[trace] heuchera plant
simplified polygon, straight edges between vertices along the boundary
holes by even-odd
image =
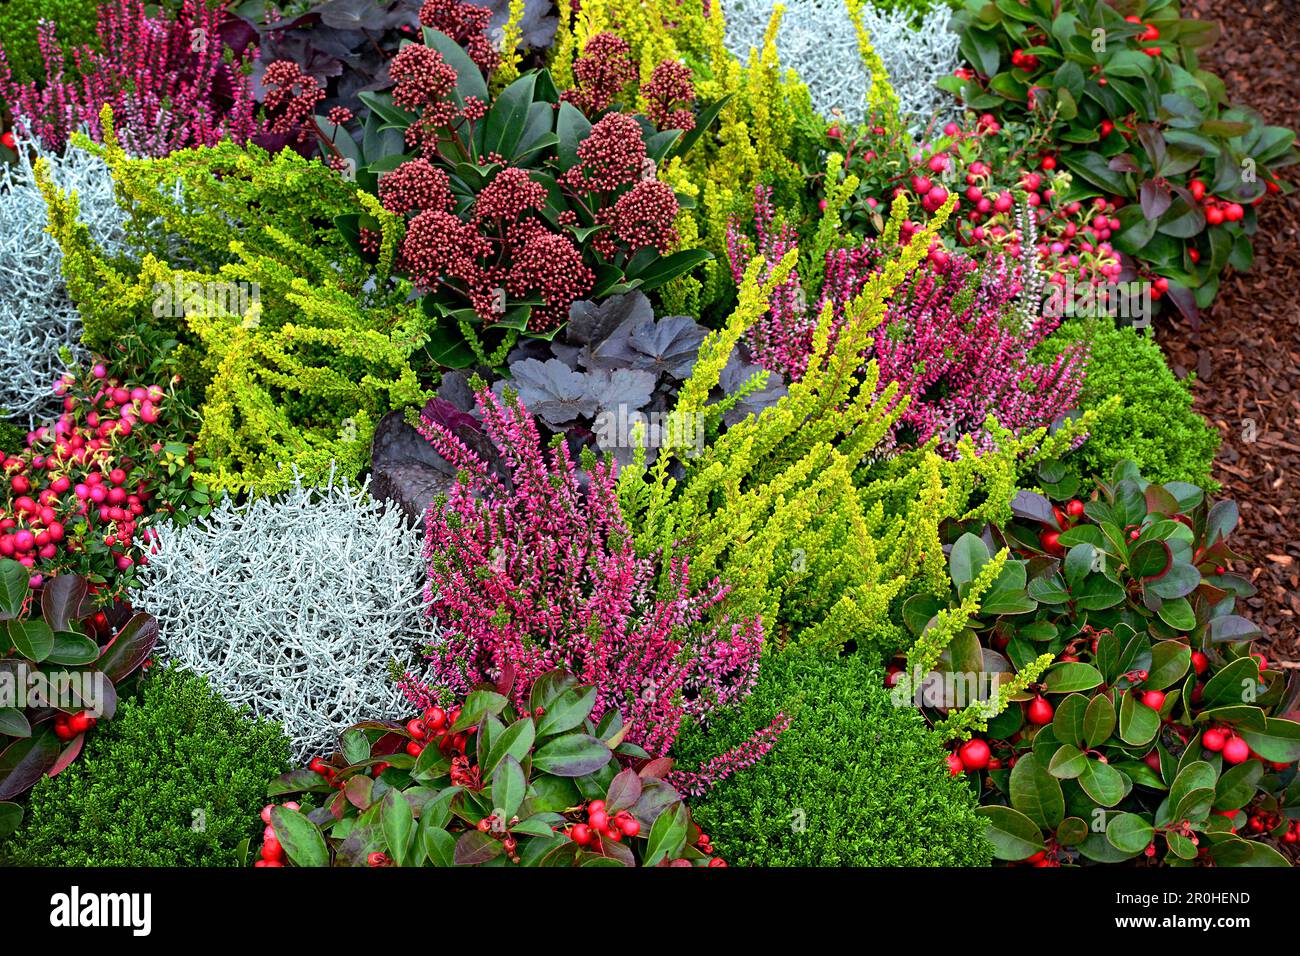
[[[272,797],[301,793],[320,798],[322,806],[307,811],[294,800],[262,810],[266,828],[257,866],[461,866],[726,866],[692,820],[684,801],[665,778],[673,766],[670,758],[653,759],[623,740],[627,729],[617,711],[611,710],[597,723],[591,717],[599,692],[557,669],[535,682],[519,706],[507,673],[501,683],[475,689],[449,710],[435,705],[407,723],[368,720],[342,733],[339,753],[276,779],[269,790]]]
[[[34,590],[28,586],[29,571],[17,562],[3,557],[0,561],[0,686],[7,701],[17,702],[0,708],[0,837],[12,832],[22,818],[21,807],[10,801],[26,792],[43,775],[54,776],[79,756],[87,732],[100,720],[110,720],[116,711],[117,687],[147,660],[158,636],[157,624],[151,615],[131,612],[122,604],[105,611],[94,611],[94,585],[77,575],[64,574],[50,579]]]
[[[1066,199],[1106,198],[1122,202],[1114,246],[1168,281],[1171,300],[1190,319],[1215,298],[1224,266],[1247,269],[1253,260],[1250,239],[1256,228],[1255,204],[1281,188],[1274,170],[1297,161],[1292,130],[1264,125],[1253,111],[1227,105],[1223,81],[1198,67],[1197,52],[1217,39],[1218,26],[1209,20],[1181,19],[1177,2],[1133,3],[1127,16],[1103,0],[1090,0],[1064,12],[1051,0],[1010,3],[970,0],[954,19],[962,35],[961,50],[972,69],[940,82],[971,107],[1044,125],[1052,140],[1065,146],[1059,159],[1075,178]]]
[[[1078,862],[1110,863],[1137,858],[1155,864],[1286,865],[1278,850],[1300,805],[1300,725],[1281,716],[1295,706],[1296,681],[1249,648],[1259,629],[1234,611],[1235,599],[1254,593],[1247,579],[1226,567],[1237,558],[1226,541],[1238,517],[1232,502],[1209,503],[1195,486],[1174,482],[1158,485],[1144,481],[1127,461],[1086,500],[1072,497],[1073,487],[1057,487],[1059,506],[1043,495],[1021,491],[1012,507],[1018,517],[1006,529],[964,534],[951,545],[950,568],[957,597],[969,597],[982,571],[991,566],[990,548],[1003,545],[1013,552],[979,599],[981,614],[944,650],[943,661],[920,692],[920,702],[954,739],[981,729],[948,758],[953,773],[976,773],[997,858],[1049,866]],[[967,706],[947,695],[926,697],[962,675],[1013,677],[1045,656],[1056,661],[1029,684]],[[906,603],[904,615],[922,643],[940,604],[919,596]]]
[[[132,385],[113,376],[102,362],[85,371],[65,374],[54,387],[64,406],[59,418],[28,433],[26,448],[9,453],[2,461],[5,485],[0,503],[0,557],[13,558],[29,570],[32,587],[39,586],[44,575],[76,571],[95,584],[103,602],[121,596],[135,581],[135,567],[148,562],[147,551],[153,533],[148,526],[159,515],[174,515],[181,524],[210,507],[208,491],[193,481],[188,447],[169,440],[165,409],[172,394],[159,385]]]
[[[235,57],[221,38],[221,8],[201,0],[184,0],[175,15],[148,16],[142,0],[113,0],[99,7],[98,47],[85,46],[73,52],[77,75],[66,76],[64,55],[55,38],[57,24],[52,21],[40,25],[39,42],[47,71],[46,82],[15,83],[0,49],[0,95],[48,149],[62,150],[72,133],[83,127],[93,138],[100,136],[100,111],[107,103],[117,120],[117,134],[128,151],[137,156],[161,156],[186,147],[212,145],[226,137],[242,143],[259,131],[251,85],[245,73],[252,57]]]
[[[669,114],[676,121],[692,117],[693,130],[657,130],[652,120],[606,107],[589,116],[561,97],[547,71],[528,72],[492,97],[480,67],[463,48],[441,31],[424,27],[424,44],[406,44],[391,63],[392,93],[360,95],[371,110],[359,145],[343,125],[351,119],[346,111],[310,118],[322,92],[290,62],[271,64],[266,79],[287,91],[273,115],[282,128],[297,126],[317,132],[333,166],[376,193],[387,210],[405,218],[397,267],[422,294],[425,311],[440,319],[428,351],[441,364],[460,368],[476,363],[499,367],[521,334],[549,338],[563,325],[574,300],[658,287],[709,258],[701,250],[674,250],[679,199],[656,175],[658,164],[687,150],[711,119],[678,109]],[[338,223],[362,255],[376,259],[383,229],[374,216],[346,216]]]
[[[478,398],[484,429],[510,473],[502,477],[446,424],[423,418],[420,428],[441,456],[461,472],[444,499],[435,502],[426,519],[430,612],[449,633],[427,652],[432,665],[426,682],[411,680],[407,695],[420,708],[435,702],[444,689],[462,695],[478,683],[514,671],[514,703],[522,709],[534,683],[559,667],[596,686],[593,714],[599,720],[615,709],[628,717],[627,739],[656,757],[666,755],[683,720],[729,705],[752,690],[763,639],[759,620],[736,620],[716,612],[729,590],[716,579],[699,592],[692,588],[686,557],[673,560],[664,591],[656,592],[656,564],[638,556],[618,500],[616,466],[587,455],[585,492],[579,485],[577,468],[563,440],[554,440],[548,453],[542,449],[535,421],[511,393],[500,399],[479,383]]]

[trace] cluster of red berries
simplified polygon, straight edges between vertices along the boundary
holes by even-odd
[[[1228,202],[1211,195],[1207,195],[1207,187],[1203,180],[1196,178],[1189,182],[1188,189],[1193,199],[1203,206],[1205,218],[1209,225],[1216,226],[1226,222],[1237,222],[1244,218],[1244,207],[1235,202]],[[1253,203],[1258,204],[1263,198],[1262,194]]]
[[[129,386],[110,376],[103,364],[96,364],[86,376],[65,375],[53,386],[64,407],[57,419],[28,433],[26,449],[3,456],[7,496],[0,504],[0,557],[13,558],[32,571],[30,586],[38,588],[45,574],[73,570],[93,580],[115,580],[148,561],[145,549],[153,535],[146,529],[157,487],[147,465],[162,452],[162,445],[148,436],[162,420],[163,389],[159,386]]]
[[[257,868],[280,868],[284,866],[285,855],[283,847],[272,824],[271,812],[277,805],[268,803],[262,810],[260,816],[264,824],[263,841],[260,851],[260,858],[253,865]],[[296,811],[300,809],[300,804],[290,801],[280,806]]]
[[[1153,25],[1144,23],[1140,17],[1133,15],[1125,17],[1125,21],[1143,26],[1144,30],[1134,38],[1138,43],[1152,43],[1160,38],[1160,31]],[[1142,47],[1142,52],[1151,57],[1162,55],[1162,48],[1154,46]]]
[[[461,713],[460,708],[453,708],[449,711],[436,706],[426,709],[420,718],[413,719],[406,724],[406,730],[413,739],[406,745],[407,753],[417,758],[429,744],[434,744],[445,757],[455,754],[464,755],[466,751],[467,735],[475,728],[470,728],[464,732],[451,733],[450,728],[454,726]]]
[[[640,822],[626,810],[617,811],[612,817],[607,814],[605,801],[601,800],[593,800],[586,807],[587,822],[574,824],[568,831],[570,838],[580,846],[586,847],[594,843],[598,848],[603,841],[620,842],[623,837],[635,837],[640,831]]]
[[[97,718],[91,716],[89,712],[84,710],[70,715],[63,712],[56,714],[54,721],[54,731],[60,741],[67,742],[97,725]]]

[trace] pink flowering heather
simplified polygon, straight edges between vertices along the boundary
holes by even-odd
[[[1059,318],[1037,316],[1026,326],[1016,310],[1022,289],[1018,265],[994,256],[981,265],[969,257],[936,248],[928,259],[893,294],[869,356],[879,363],[881,387],[896,380],[911,401],[891,434],[893,444],[920,444],[939,434],[941,452],[953,453],[956,439],[965,434],[975,435],[977,447],[985,444],[984,421],[991,412],[1005,428],[1019,431],[1048,425],[1074,406],[1083,383],[1087,354],[1081,347],[1061,353],[1044,364],[1031,359],[1030,352],[1059,326]],[[819,302],[806,308],[797,274],[775,292],[771,310],[747,333],[747,341],[758,364],[796,380],[803,375],[811,350],[815,321],[828,301],[833,309],[832,335],[843,321],[845,307],[879,268],[884,252],[875,241],[855,247],[828,251]],[[773,263],[796,244],[793,229],[775,224],[768,190],[756,189],[757,243],[744,236],[734,222],[728,234],[729,254],[737,279],[755,251]]]
[[[198,0],[186,0],[174,19],[148,16],[141,0],[113,0],[100,7],[97,31],[101,49],[86,46],[72,52],[79,75],[66,76],[64,55],[55,38],[57,25],[49,22],[39,26],[38,42],[46,64],[47,78],[43,83],[16,84],[0,48],[0,97],[46,147],[61,151],[72,133],[84,127],[94,139],[102,137],[99,115],[105,103],[112,108],[117,135],[126,151],[141,156],[162,156],[179,149],[214,144],[227,137],[242,143],[258,132],[251,84],[243,69],[249,61],[236,57],[232,65],[225,62],[226,48],[218,31],[222,13]]]
[[[509,664],[516,671],[513,696],[524,707],[532,684],[543,674],[560,667],[598,690],[593,719],[618,709],[629,727],[626,738],[657,757],[667,753],[683,720],[733,703],[753,689],[763,639],[759,621],[736,621],[715,612],[729,590],[717,581],[694,591],[685,559],[672,563],[668,593],[657,593],[654,562],[637,556],[617,500],[615,466],[591,462],[586,490],[580,488],[577,468],[563,442],[543,451],[534,419],[517,401],[482,389],[477,393],[485,430],[511,471],[507,484],[449,430],[425,417],[421,432],[461,474],[457,484],[426,515],[429,611],[451,635],[430,649],[431,675],[427,685],[406,683],[407,694],[419,708],[431,703],[439,686],[461,696],[482,680],[495,681]]]

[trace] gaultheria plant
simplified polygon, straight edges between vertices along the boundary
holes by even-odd
[[[1029,353],[1059,325],[1059,318],[1036,316],[1027,326],[1021,317],[1022,268],[997,256],[980,263],[962,254],[948,252],[937,246],[891,295],[867,357],[877,360],[881,383],[898,382],[901,393],[912,398],[890,433],[893,444],[922,444],[938,434],[941,450],[952,456],[959,437],[970,433],[981,448],[989,443],[984,424],[992,413],[1003,427],[1019,432],[1049,425],[1076,405],[1088,353],[1083,346],[1068,348],[1039,364]],[[869,240],[856,247],[832,249],[826,252],[819,303],[809,303],[795,271],[773,289],[770,308],[745,334],[757,363],[796,380],[802,377],[812,350],[817,315],[828,305],[832,308],[831,339],[845,321],[845,309],[887,261],[885,242]],[[734,224],[729,234],[730,259],[738,283],[755,248],[769,262],[777,261],[797,244],[793,229],[778,222],[766,187],[756,188],[754,242]]]
[[[504,480],[445,425],[423,417],[420,430],[443,457],[461,469],[461,477],[426,515],[430,613],[450,633],[430,650],[430,684],[410,686],[411,701],[427,707],[441,686],[458,695],[513,670],[515,703],[524,707],[530,687],[542,675],[561,668],[595,689],[594,720],[611,710],[620,710],[629,727],[625,740],[658,757],[667,752],[683,720],[733,703],[750,691],[757,673],[762,633],[758,619],[739,620],[711,613],[729,591],[715,579],[699,592],[692,589],[685,557],[672,563],[664,590],[656,591],[654,559],[638,557],[616,494],[616,465],[584,461],[589,480],[585,490],[579,485],[577,468],[562,440],[543,450],[535,420],[512,394],[499,398],[483,386],[476,391],[485,432],[500,451],[511,475]]]
[[[184,0],[174,18],[147,15],[143,0],[113,0],[99,8],[99,50],[87,45],[72,52],[77,71],[67,74],[65,56],[56,39],[57,24],[48,21],[40,26],[39,44],[46,67],[46,82],[16,83],[0,47],[0,97],[25,118],[29,131],[51,149],[62,149],[71,134],[81,128],[98,137],[100,111],[105,104],[112,106],[120,139],[130,154],[159,157],[181,148],[214,144],[227,137],[243,143],[258,131],[253,96],[243,60],[230,57],[220,34],[221,7],[198,0]]]

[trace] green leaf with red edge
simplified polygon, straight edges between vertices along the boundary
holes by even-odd
[[[1281,763],[1293,763],[1300,760],[1300,724],[1281,718],[1267,718],[1263,731],[1242,728],[1239,733],[1253,751],[1268,760]]]
[[[15,707],[0,707],[0,736],[18,737],[23,738],[30,736],[32,732],[31,726],[23,711]]]
[[[496,767],[492,777],[492,789],[491,794],[494,811],[507,821],[516,815],[527,793],[528,781],[519,761],[508,753]]]
[[[48,625],[42,620],[32,620],[10,620],[7,625],[10,640],[20,656],[30,662],[38,664],[46,660],[54,646],[54,634]]]
[[[504,696],[488,690],[475,690],[468,695],[461,707],[461,713],[449,732],[459,733],[479,724],[487,714],[499,715],[509,702]]]
[[[0,559],[0,620],[9,620],[17,617],[21,614],[24,603],[30,591],[29,582],[31,574],[18,560]]]
[[[976,813],[986,824],[985,835],[992,845],[995,859],[1013,862],[1023,860],[1044,849],[1042,833],[1037,824],[1024,814],[1010,807],[991,805],[976,808]]]
[[[380,822],[391,857],[398,867],[407,865],[410,855],[415,825],[414,813],[410,804],[403,793],[395,787],[385,792],[380,805]]]
[[[1164,540],[1148,540],[1138,543],[1129,555],[1129,570],[1134,576],[1145,579],[1157,579],[1165,575],[1173,565],[1173,555],[1169,545]]]
[[[137,613],[131,617],[101,654],[97,667],[115,684],[119,683],[137,669],[150,655],[158,639],[158,627],[155,617],[146,613]]]
[[[543,715],[537,719],[536,734],[538,738],[555,735],[572,729],[581,725],[594,707],[597,693],[595,686],[571,688],[558,695],[553,702],[545,708]]]
[[[330,862],[329,850],[319,829],[300,812],[279,805],[271,810],[271,824],[281,845],[290,861],[300,867],[327,867]]]
[[[267,794],[272,797],[301,792],[328,792],[333,789],[328,782],[322,775],[307,769],[297,769],[281,775],[272,780],[268,786]]]
[[[613,757],[613,752],[605,742],[586,734],[574,733],[553,739],[535,752],[533,758],[534,769],[564,777],[581,777],[605,767]]]
[[[662,859],[678,857],[685,845],[689,816],[686,806],[680,800],[659,815],[652,826],[647,839],[647,845],[643,859],[643,865],[647,867],[654,866]]]

